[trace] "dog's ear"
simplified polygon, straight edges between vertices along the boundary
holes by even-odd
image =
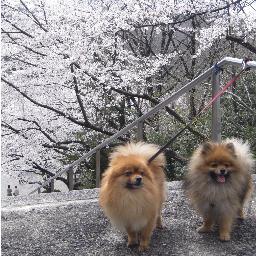
[[[231,142],[230,142],[225,145],[225,146],[230,153],[235,157],[236,157],[234,144]]]
[[[212,143],[208,142],[204,142],[206,143],[202,144],[201,154],[206,155],[211,151],[212,151],[213,147]]]

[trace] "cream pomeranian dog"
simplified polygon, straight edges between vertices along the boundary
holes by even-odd
[[[105,214],[110,220],[113,226],[128,234],[128,246],[139,244],[139,251],[145,251],[149,246],[152,232],[155,227],[162,228],[161,213],[162,205],[165,199],[165,178],[164,167],[166,162],[164,154],[158,155],[152,162],[148,163],[149,158],[155,154],[159,149],[156,145],[139,142],[137,143],[129,143],[122,146],[118,146],[110,156],[109,159],[110,160],[108,169],[104,172],[100,190],[100,204],[103,209]]]
[[[203,224],[198,230],[198,232],[209,232],[215,222],[219,225],[219,240],[226,241],[230,240],[230,234],[234,220],[238,217],[244,218],[243,211],[243,207],[245,202],[249,197],[252,191],[253,184],[251,174],[254,165],[254,161],[248,144],[236,139],[228,139],[220,143],[207,142],[200,146],[193,154],[188,167],[188,172],[185,181],[185,188],[187,196],[189,197],[193,206],[203,218]]]

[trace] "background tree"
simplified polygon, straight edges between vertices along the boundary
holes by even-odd
[[[247,0],[228,1],[188,0],[180,2],[174,1],[113,1],[109,0],[93,1],[20,1],[2,0],[2,40],[3,44],[2,57],[2,133],[3,169],[11,174],[17,173],[23,181],[36,180],[41,181],[43,175],[53,175],[56,171],[79,157],[103,140],[116,132],[160,102],[183,84],[194,78],[224,56],[230,55],[240,58],[247,56],[255,56],[255,14],[252,1]],[[146,140],[161,144],[176,130],[196,115],[210,95],[209,83],[205,82],[199,90],[195,89],[157,115],[146,122],[144,136]],[[169,174],[170,178],[181,177],[186,157],[196,145],[209,135],[209,118],[206,114],[198,122],[196,126],[190,127],[183,138],[178,140],[167,153],[169,167],[176,171],[175,175]],[[252,100],[255,95],[255,77],[251,75],[243,81],[240,98],[246,95],[244,102],[237,106],[226,121],[224,127],[225,134],[232,127],[240,126],[234,120],[239,119],[245,125],[255,112],[255,105]],[[81,174],[85,167],[88,170],[84,178],[91,187],[95,179],[94,166],[94,158],[78,167],[77,172]],[[250,121],[250,132],[244,133],[245,137],[252,141],[254,132],[254,123]],[[228,78],[236,70],[227,70],[222,76]],[[119,141],[125,141],[132,138],[132,133],[122,137]],[[233,92],[227,99],[234,102],[235,96]],[[66,177],[60,177],[61,180],[67,184]],[[241,119],[242,114],[248,118]]]

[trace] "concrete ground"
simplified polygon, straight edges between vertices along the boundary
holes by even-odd
[[[150,249],[140,254],[136,248],[131,249],[126,247],[126,237],[113,229],[98,205],[98,189],[75,191],[68,193],[57,193],[15,197],[2,199],[2,255],[11,256],[21,256],[26,255],[30,256],[45,255],[68,256],[97,255],[107,256],[152,255],[164,255],[201,256],[244,255],[256,255],[256,197],[255,192],[251,202],[246,209],[247,217],[243,222],[238,222],[232,233],[232,240],[228,242],[219,242],[217,230],[209,234],[199,234],[195,231],[202,221],[189,206],[181,188],[181,182],[170,182],[168,186],[168,198],[164,206],[163,214],[164,229],[154,231]]]

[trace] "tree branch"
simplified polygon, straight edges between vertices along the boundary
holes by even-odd
[[[63,112],[47,105],[40,103],[30,97],[25,93],[23,92],[16,86],[12,83],[6,80],[5,78],[1,77],[2,82],[3,81],[11,87],[15,89],[18,92],[24,97],[34,104],[45,109],[51,110],[52,111],[56,113],[61,116],[65,117],[66,118],[72,122],[81,126],[84,126],[84,122],[79,121],[72,117],[68,116]]]
[[[221,11],[231,7],[233,5],[237,5],[244,0],[236,0],[238,1],[233,1],[230,3],[228,2],[225,6],[219,7],[209,11],[209,10],[204,11],[196,13],[192,13],[186,18],[180,20],[176,19],[178,20],[174,22],[167,23],[164,25],[175,25],[183,23],[188,21],[198,16],[201,16],[208,13],[213,13]],[[161,26],[164,24],[162,23],[156,23],[154,24],[149,24],[134,26],[135,28],[139,28],[153,26]],[[181,17],[184,17],[184,15],[181,15]]]
[[[48,32],[48,30],[44,28],[42,24],[41,23],[37,18],[29,9],[25,3],[21,0],[20,1],[21,3],[24,7],[31,15],[32,16],[34,21],[40,28],[46,32]]]
[[[40,166],[40,165],[33,161],[32,163],[32,167],[37,170],[41,171],[43,175],[45,174],[50,176],[51,177],[52,177],[56,174],[54,173],[53,173],[46,169]],[[67,179],[66,179],[62,177],[57,177],[56,180],[59,180],[63,182],[68,186],[68,182]]]
[[[71,63],[70,66],[71,72],[73,75],[73,79],[75,90],[76,95],[78,103],[79,103],[80,109],[81,109],[85,124],[88,124],[89,122],[86,114],[85,109],[83,105],[83,103],[81,99],[80,92],[78,86],[77,78],[76,77],[74,73],[75,72],[74,67],[78,68],[79,70],[80,68],[80,66],[76,63]]]
[[[12,131],[16,134],[18,134],[25,138],[26,139],[28,139],[28,137],[21,133],[21,130],[19,130],[8,124],[4,122],[3,121],[2,126]]]
[[[3,28],[2,31],[6,33],[6,34],[12,41],[12,43],[20,46],[23,47],[28,50],[34,53],[44,57],[47,56],[46,54],[39,52],[25,45],[18,43],[14,38],[13,39],[9,33],[7,33]],[[10,41],[9,43],[11,43]]]
[[[5,18],[3,14],[1,15],[4,20],[5,21],[10,24],[10,25],[16,29],[21,33],[31,38],[33,38],[35,37],[31,35],[22,29],[20,28],[16,25],[12,23],[12,22]],[[5,31],[5,33],[9,33],[7,32]]]
[[[23,92],[16,86],[12,83],[6,80],[5,78],[1,77],[2,82],[3,81],[11,87],[15,89],[17,91],[23,96],[31,102],[36,105],[45,109],[52,111],[57,114],[64,117],[70,121],[80,126],[88,128],[106,135],[112,136],[115,133],[108,131],[107,131],[97,126],[92,124],[88,121],[88,123],[82,122],[70,116],[59,110],[44,104],[38,102],[30,97],[25,93]]]
[[[112,87],[112,90],[124,95],[131,97],[135,97],[145,99],[150,101],[155,104],[159,104],[160,102],[157,100],[153,98],[146,94],[135,94],[120,90]],[[176,112],[167,106],[165,108],[168,114],[169,113],[171,115],[181,123],[185,125],[186,123],[180,115]],[[199,132],[195,130],[191,127],[189,126],[187,129],[192,133],[199,137],[200,138],[205,140],[206,138],[204,135]]]
[[[256,47],[247,42],[243,42],[245,41],[241,38],[235,37],[236,36],[227,35],[226,38],[228,40],[236,43],[244,47],[252,52],[256,54]]]

